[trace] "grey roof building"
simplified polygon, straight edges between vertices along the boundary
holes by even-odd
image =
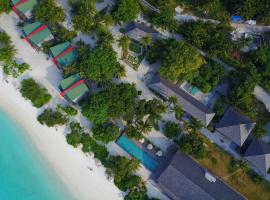
[[[157,74],[153,78],[148,86],[151,89],[159,94],[163,97],[167,99],[172,96],[176,96],[179,104],[185,112],[201,122],[202,124],[206,126],[210,123],[213,118],[215,114],[215,113],[202,103],[193,97],[182,89],[177,85],[164,78]]]
[[[225,112],[225,114],[224,115],[218,124],[217,123],[216,130],[218,131],[222,134],[228,138],[237,145],[242,146],[243,144],[246,140],[254,127],[256,123],[251,121],[250,119],[242,115],[235,110],[231,107]]]
[[[246,159],[260,170],[263,172],[267,173],[270,167],[270,145],[262,141],[255,139],[253,139],[251,143],[248,147],[244,155],[244,156]]]
[[[159,32],[155,31],[155,30],[140,23],[136,22],[132,22],[128,24],[126,28],[125,33],[128,37],[135,40],[139,42],[142,38],[148,35],[154,40],[158,38]]]
[[[166,194],[173,200],[242,200],[247,199],[231,188],[223,182],[218,178],[210,174],[207,170],[192,159],[188,156],[178,150],[175,154],[169,164],[156,180],[157,183],[161,190]]]

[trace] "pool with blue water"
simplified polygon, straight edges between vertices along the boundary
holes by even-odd
[[[158,165],[157,161],[154,160],[150,155],[140,148],[132,141],[126,136],[124,135],[122,135],[117,141],[116,143],[123,149],[132,156],[141,162],[145,167],[151,171],[154,171]]]

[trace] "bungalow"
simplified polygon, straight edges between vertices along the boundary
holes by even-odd
[[[32,12],[34,8],[38,3],[37,0],[11,0],[12,8],[13,11],[23,20],[27,20],[31,18],[32,16]]]
[[[71,42],[64,42],[64,43],[56,45],[56,46],[50,48],[50,53],[49,51],[50,57],[54,58],[53,59],[54,64],[55,64],[60,68],[62,69],[69,65],[73,64],[77,58],[78,57],[78,53],[76,49],[69,43]]]
[[[36,22],[34,23],[25,25],[22,29],[23,35],[25,36],[25,40],[34,48],[40,48],[42,43],[46,41],[52,40],[54,38],[50,31],[46,25],[41,23],[42,22]]]
[[[251,143],[248,147],[244,154],[245,159],[247,160],[261,171],[265,173],[267,173],[270,167],[270,145],[264,142],[254,138]]]
[[[65,79],[63,79],[60,83],[59,88],[61,91],[61,96],[62,96],[68,101],[70,101],[74,103],[77,103],[82,99],[89,94],[89,89],[86,84],[84,78],[83,80],[79,74],[74,74]]]
[[[138,42],[140,42],[142,38],[146,36],[150,36],[153,40],[157,39],[159,32],[155,31],[155,30],[140,23],[136,22],[132,22],[128,24],[125,30],[125,35],[126,35],[130,38]]]
[[[155,180],[161,190],[173,200],[232,200],[242,200],[247,199],[239,193],[234,190],[225,183],[215,176],[208,172],[208,170],[196,162],[191,158],[185,154],[179,151],[177,151],[168,162],[167,166],[163,166],[161,170],[157,169],[159,173],[155,175]]]
[[[225,113],[224,115],[216,127],[216,130],[226,137],[228,138],[234,143],[241,147],[244,143],[248,137],[255,125],[256,124],[246,117],[240,114],[232,108],[229,108]]]
[[[168,80],[164,78],[157,74],[153,78],[148,86],[149,88],[157,93],[163,97],[163,98],[168,99],[173,96],[175,96],[176,97],[179,104],[185,112],[201,122],[204,126],[208,126],[208,125],[214,117],[215,113],[202,103],[193,97],[175,84],[172,83]]]

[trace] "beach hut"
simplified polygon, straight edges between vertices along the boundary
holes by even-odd
[[[11,0],[12,8],[13,11],[23,20],[29,20],[32,16],[32,12],[35,7],[38,3],[37,0]]]
[[[89,89],[86,84],[84,78],[83,80],[79,74],[74,74],[65,79],[63,79],[60,83],[59,88],[61,91],[61,96],[65,98],[68,101],[75,103],[77,103],[89,94]]]
[[[59,44],[51,48],[49,54],[51,55],[49,56],[53,58],[54,65],[55,64],[61,69],[65,68],[67,66],[72,64],[76,61],[78,54],[77,50],[69,43],[71,42],[65,42],[61,44]]]
[[[46,41],[52,40],[54,38],[50,31],[46,25],[41,23],[42,22],[36,22],[34,23],[25,25],[22,29],[22,31],[26,41],[34,48],[40,48],[42,43]]]

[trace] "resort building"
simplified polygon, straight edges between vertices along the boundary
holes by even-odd
[[[163,98],[168,99],[174,95],[177,99],[179,104],[185,112],[194,118],[198,120],[205,126],[206,126],[210,123],[213,118],[215,114],[215,113],[202,103],[193,97],[182,89],[176,84],[173,84],[173,83],[157,74],[153,78],[148,86],[149,88],[163,97]]]
[[[22,31],[26,41],[34,48],[40,48],[43,42],[45,42],[53,39],[54,38],[50,31],[46,25],[41,23],[42,22],[33,22],[35,23],[25,25],[22,29]]]
[[[270,167],[270,145],[264,142],[254,138],[251,143],[248,147],[244,154],[245,159],[248,160],[248,161],[262,172],[267,173]]]
[[[70,102],[77,103],[89,94],[89,89],[84,79],[83,80],[79,74],[74,74],[65,79],[63,79],[60,83],[59,88],[61,91],[61,96],[63,96],[66,100]]]
[[[148,27],[140,23],[136,22],[132,22],[128,24],[125,30],[125,35],[126,35],[130,38],[138,42],[140,42],[142,38],[146,37],[144,36],[149,36],[154,40],[158,38],[159,32],[155,31],[155,30]]]
[[[156,175],[155,180],[161,190],[173,200],[237,200],[242,200],[247,199],[239,193],[234,190],[222,181],[217,177],[208,172],[206,168],[203,167],[196,162],[191,158],[185,154],[179,151],[177,151],[172,158],[160,173]]]
[[[13,11],[23,20],[30,20],[28,19],[32,18],[32,12],[35,7],[38,3],[37,0],[11,0],[12,8]]]
[[[64,43],[56,45],[56,46],[50,48],[50,53],[49,51],[50,57],[54,58],[53,59],[54,64],[55,64],[61,69],[65,68],[65,67],[70,65],[73,64],[76,60],[78,56],[78,53],[76,49],[69,43],[71,42],[64,42]]]
[[[244,143],[248,137],[255,125],[256,124],[246,117],[240,114],[235,110],[232,107],[227,110],[222,118],[216,127],[216,130],[229,139],[234,143],[241,147]]]

